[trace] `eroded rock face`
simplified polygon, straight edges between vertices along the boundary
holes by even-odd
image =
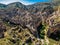
[[[60,24],[58,24],[53,27],[49,28],[48,32],[47,33],[48,37],[49,37],[56,40],[60,40]]]

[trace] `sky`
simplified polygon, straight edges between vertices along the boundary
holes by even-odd
[[[14,2],[20,2],[26,5],[33,4],[39,2],[49,2],[51,0],[0,0],[0,3],[7,4]]]

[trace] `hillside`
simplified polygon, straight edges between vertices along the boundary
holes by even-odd
[[[0,4],[0,45],[60,45],[60,4],[58,2],[54,3],[53,2],[51,3],[46,3],[48,2],[44,3],[39,3],[41,2],[30,5],[25,5],[19,2],[15,2],[7,5],[3,4]],[[58,5],[55,4],[58,3]]]

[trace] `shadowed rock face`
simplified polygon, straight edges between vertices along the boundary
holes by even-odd
[[[56,26],[49,28],[48,32],[47,33],[48,37],[49,37],[56,40],[60,40],[60,24],[57,24]]]
[[[43,3],[43,4],[41,4],[39,3],[39,5],[38,4],[36,5],[35,3],[34,6],[32,5],[31,6],[26,6],[20,3],[12,3],[12,4],[7,5],[7,8],[4,10],[4,9],[3,10],[2,9],[0,10],[1,13],[0,14],[1,14],[1,17],[2,17],[3,21],[9,22],[10,24],[13,24],[13,25],[19,25],[23,27],[26,27],[31,30],[30,31],[35,37],[38,37],[38,31],[37,31],[37,27],[40,26],[40,24],[42,24],[42,19],[44,19],[44,21],[46,21],[46,19],[50,16],[50,14],[52,14],[53,13],[53,7],[50,7],[52,5],[48,3]],[[13,8],[11,8],[11,5]],[[40,11],[39,9],[41,9]],[[32,10],[32,12],[30,10]],[[23,7],[25,7],[23,8]],[[32,8],[32,7],[34,7]],[[34,9],[32,10],[32,9]],[[32,13],[32,12],[34,12]],[[43,5],[43,6],[42,5]],[[32,7],[31,7],[32,6]],[[42,8],[43,7],[43,8]],[[34,11],[33,11],[34,10]],[[39,11],[38,10],[39,10]],[[42,18],[43,17],[43,18]]]

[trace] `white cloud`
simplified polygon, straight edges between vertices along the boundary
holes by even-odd
[[[33,4],[33,3],[23,0],[18,1],[25,5],[28,5]]]
[[[7,4],[14,2],[18,2],[20,0],[0,0],[0,3]]]
[[[0,3],[7,4],[14,2],[20,2],[25,5],[33,4],[34,3],[28,2],[25,0],[0,0]]]

